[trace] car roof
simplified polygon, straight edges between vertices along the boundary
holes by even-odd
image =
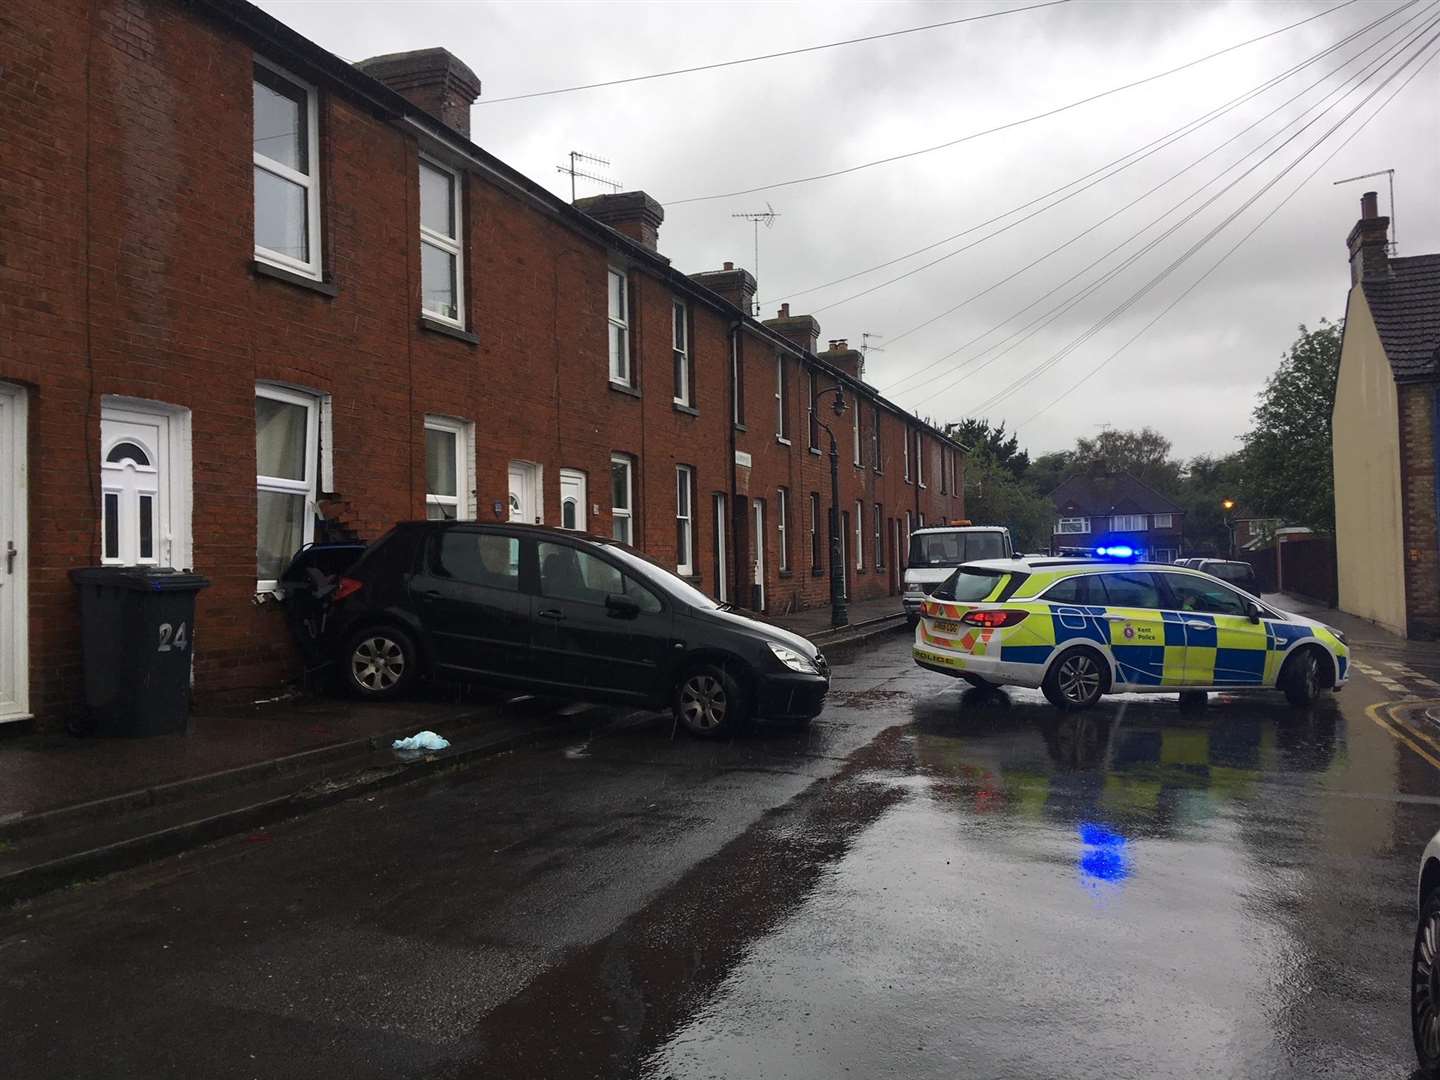
[[[933,533],[966,532],[984,531],[999,532],[1005,531],[1007,527],[994,525],[968,526],[925,526],[912,530],[910,536]]]
[[[1210,577],[1193,568],[1166,563],[1139,561],[1115,561],[1091,558],[1042,556],[1004,559],[977,560],[963,564],[962,569],[976,568],[993,572],[1012,573],[1032,573],[1043,570],[1067,570],[1079,574],[1108,572],[1143,571],[1189,572],[1199,576]]]
[[[509,521],[449,520],[416,520],[401,522],[396,525],[397,529],[420,531],[439,531],[451,528],[472,528],[499,533],[533,534],[538,537],[586,541],[607,546],[622,547],[627,546],[612,537],[553,526]]]

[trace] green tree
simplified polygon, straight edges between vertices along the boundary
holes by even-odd
[[[1069,451],[1054,451],[1037,457],[1032,460],[1024,476],[1025,483],[1036,494],[1046,496],[1075,470],[1072,463],[1073,454]]]
[[[1023,476],[1030,463],[1028,452],[1020,449],[1017,436],[1011,433],[1007,436],[1004,422],[993,428],[988,420],[967,419],[947,426],[947,433],[971,449],[972,460],[983,456],[996,465],[1006,469],[1017,478]]]
[[[1182,467],[1181,462],[1171,457],[1172,445],[1163,435],[1148,426],[1137,431],[1106,428],[1094,438],[1078,438],[1071,460],[1072,472],[1094,476],[1126,473],[1166,494],[1173,494],[1178,488]]]
[[[1334,497],[1332,447],[1332,412],[1339,362],[1342,326],[1324,319],[1314,331],[1301,324],[1298,336],[1265,387],[1252,414],[1253,426],[1243,437],[1243,464],[1241,468],[1241,498],[1251,510],[1282,518],[1287,524],[1304,525],[1326,533],[1334,529]]]
[[[982,455],[976,455],[967,463],[965,482],[965,504],[967,517],[977,524],[993,524],[1009,527],[1016,551],[1042,551],[1048,549],[1053,526],[1054,510],[1050,500],[1016,478],[1009,468]]]
[[[1240,499],[1243,454],[1237,452],[1221,457],[1204,455],[1193,458],[1187,464],[1174,497],[1185,511],[1184,526],[1186,552],[1225,554],[1228,550],[1229,534],[1222,505],[1223,499]]]

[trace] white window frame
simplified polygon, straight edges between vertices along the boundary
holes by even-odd
[[[863,501],[857,500],[855,504],[855,522],[854,526],[855,538],[855,566],[857,571],[865,570],[864,557],[864,534],[866,525]]]
[[[908,562],[911,539],[913,522],[912,513],[909,509],[904,512],[904,534],[902,548],[902,566],[908,567]]]
[[[776,441],[790,446],[787,421],[787,386],[784,367],[785,359],[783,353],[776,353],[776,383],[775,396],[777,404],[776,427]]]
[[[464,289],[463,216],[463,180],[460,172],[422,153],[419,159],[419,170],[429,167],[447,176],[451,183],[451,197],[453,238],[436,233],[425,227],[421,213],[420,237],[422,246],[428,244],[452,256],[455,262],[455,297],[456,317],[450,317],[425,306],[423,286],[423,251],[421,270],[421,312],[423,316],[462,329],[466,327]],[[418,190],[423,199],[423,184]]]
[[[924,451],[923,432],[915,431],[916,449],[916,481],[919,488],[926,489],[927,486],[924,480],[924,468],[923,461]]]
[[[255,385],[255,397],[278,401],[303,407],[306,411],[306,438],[305,479],[299,480],[256,475],[257,492],[271,492],[280,494],[305,496],[303,519],[302,546],[313,542],[315,509],[318,497],[318,464],[320,440],[321,396],[314,393],[293,389],[277,384],[260,382]],[[257,579],[256,593],[277,592],[279,587],[278,579]]]
[[[630,456],[619,453],[612,453],[611,459],[612,538],[633,547],[634,543],[634,463]],[[625,471],[626,506],[622,508],[613,506],[613,471],[616,466],[621,466]],[[615,523],[624,520],[626,537],[615,536]]]
[[[695,574],[694,517],[694,495],[695,485],[693,467],[686,465],[676,465],[676,507],[677,539],[683,536],[686,559],[681,561],[677,550],[677,575],[689,577]]]
[[[609,356],[609,377],[611,382],[627,387],[634,387],[634,375],[631,351],[631,337],[628,317],[630,294],[628,273],[623,269],[611,265],[607,271],[607,337]],[[610,310],[611,282],[619,279],[619,316]],[[621,331],[622,348],[616,350],[615,339],[615,330]]]
[[[809,497],[810,515],[810,541],[811,567],[812,571],[820,571],[823,560],[823,548],[820,541],[819,516],[821,508],[819,492],[811,492]]]
[[[679,393],[674,395],[673,403],[692,408],[691,374],[690,365],[688,312],[687,304],[675,299],[672,303],[672,347],[675,364],[675,373],[678,377]]]
[[[862,451],[861,413],[860,401],[857,395],[852,406],[853,414],[852,421],[853,443],[853,465],[860,468],[863,464]]]
[[[1055,529],[1056,535],[1073,535],[1088,534],[1090,530],[1090,522],[1088,517],[1065,517],[1058,519]]]
[[[807,436],[809,449],[818,453],[820,448],[820,430],[816,408],[818,388],[818,377],[816,371],[812,368],[807,371],[808,377],[809,398],[807,412]]]
[[[303,187],[306,192],[307,224],[307,243],[311,258],[306,262],[263,247],[257,241],[254,245],[255,260],[316,280],[323,279],[323,262],[321,246],[320,205],[320,168],[318,91],[317,87],[258,55],[253,58],[255,66],[263,67],[306,94],[307,152],[310,174],[302,174],[254,150],[252,116],[252,164],[274,175]],[[253,211],[253,177],[252,173],[252,215]],[[252,103],[254,76],[252,70]]]
[[[425,431],[434,430],[455,435],[455,454],[456,496],[438,496],[427,490],[425,498],[427,510],[431,504],[452,509],[451,520],[476,520],[476,497],[472,474],[473,470],[471,463],[474,458],[474,423],[453,417],[426,415],[424,422]]]
[[[779,546],[778,559],[778,568],[781,573],[790,571],[790,557],[788,545],[788,489],[780,486],[777,490],[777,512],[776,517]]]
[[[1151,529],[1173,528],[1173,514],[1155,514],[1151,516]]]
[[[884,516],[882,503],[875,503],[873,507],[874,514],[873,525],[873,535],[875,568],[878,572],[885,568],[884,557]]]
[[[882,466],[880,432],[880,422],[881,412],[878,404],[872,404],[872,428],[871,432],[872,462],[873,470],[878,474],[883,472]]]
[[[1130,532],[1145,531],[1146,527],[1146,516],[1142,514],[1132,514],[1128,515],[1112,515],[1111,524],[1112,531],[1126,531]]]
[[[908,483],[912,482],[911,469],[911,455],[910,450],[911,434],[910,430],[907,426],[904,430],[902,439],[904,463],[904,480]],[[907,537],[908,535],[908,525],[907,527]]]

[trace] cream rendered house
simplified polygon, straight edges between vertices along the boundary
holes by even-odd
[[[1440,253],[1400,258],[1390,255],[1387,233],[1390,218],[1379,216],[1375,192],[1362,197],[1362,215],[1348,237],[1352,283],[1347,305],[1333,415],[1337,559],[1340,608],[1407,637],[1440,637],[1440,437]]]

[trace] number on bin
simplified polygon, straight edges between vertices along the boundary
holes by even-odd
[[[162,623],[159,627],[159,642],[158,651],[164,653],[174,649],[183,651],[188,647],[187,624],[183,622],[176,628],[169,623]]]

